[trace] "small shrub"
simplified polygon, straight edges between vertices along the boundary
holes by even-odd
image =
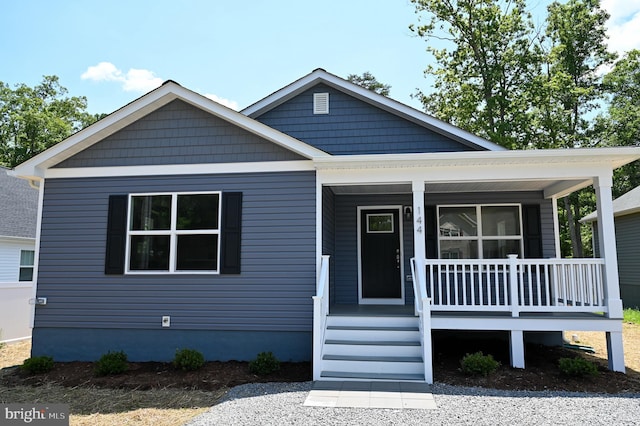
[[[596,364],[593,363],[580,357],[576,357],[574,358],[561,358],[559,361],[559,367],[561,372],[566,375],[577,377],[594,376],[598,374],[598,370]]]
[[[473,354],[466,354],[461,361],[461,368],[462,372],[468,375],[478,375],[487,376],[497,370],[500,365],[500,363],[493,358],[491,354],[485,355],[481,352],[477,352]]]
[[[249,363],[249,368],[250,372],[260,375],[266,375],[278,371],[280,368],[280,361],[274,356],[272,352],[262,352],[257,355],[257,358]]]
[[[31,374],[39,374],[48,372],[52,370],[54,366],[54,362],[52,357],[44,356],[37,356],[26,359],[23,363],[20,368],[25,371]]]
[[[127,355],[122,351],[117,352],[109,352],[101,356],[101,357],[96,364],[96,369],[95,371],[98,376],[113,375],[119,374],[128,371]]]
[[[204,357],[202,353],[196,350],[190,349],[177,349],[173,362],[175,367],[184,371],[192,371],[200,369],[204,364]]]

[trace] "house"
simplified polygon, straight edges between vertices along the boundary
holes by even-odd
[[[313,360],[314,379],[432,380],[431,330],[499,330],[509,336],[513,367],[524,367],[524,341],[542,332],[593,330],[607,332],[610,368],[624,372],[622,344],[622,306],[619,293],[611,197],[612,170],[640,157],[640,148],[510,151],[402,104],[318,69],[237,113],[170,81],[14,169],[14,174],[41,186],[40,252],[36,260],[38,297],[33,333],[33,355],[50,355],[61,361],[94,360],[109,350],[124,350],[132,360],[171,360],[177,348],[188,347],[202,351],[208,360],[253,359],[260,351],[271,351],[281,360]],[[557,199],[592,184],[600,203],[601,259],[559,259]]]
[[[617,254],[621,297],[624,307],[636,308],[640,306],[640,264],[638,260],[640,256],[640,205],[640,187],[636,187],[613,201],[614,220],[616,233]],[[594,250],[595,254],[599,257],[599,228],[597,227],[598,215],[597,211],[584,217],[580,222],[591,224],[593,232]]]
[[[0,167],[0,342],[8,342],[26,339],[31,336],[29,299],[33,297],[34,286],[33,278],[38,200],[38,191],[30,187],[28,182],[8,175],[8,169]]]

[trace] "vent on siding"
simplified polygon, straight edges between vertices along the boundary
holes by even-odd
[[[314,93],[314,114],[329,114],[329,93]]]

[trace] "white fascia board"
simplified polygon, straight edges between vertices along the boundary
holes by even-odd
[[[454,167],[522,165],[549,165],[567,167],[573,167],[578,166],[590,169],[599,169],[603,168],[611,170],[636,160],[640,158],[640,148],[585,148],[581,149],[525,150],[448,152],[438,153],[398,154],[335,156],[314,159],[317,169],[357,169],[399,167]]]
[[[35,238],[33,237],[26,237],[10,236],[0,235],[0,242],[6,241],[9,242],[14,242],[31,243],[35,243]]]
[[[67,178],[142,176],[167,176],[215,174],[263,173],[301,171],[316,171],[311,160],[295,161],[249,162],[242,163],[196,164],[145,165],[141,166],[124,166],[73,168],[52,168],[45,171],[46,179]]]
[[[158,88],[141,97],[94,124],[82,130],[27,161],[16,167],[12,175],[24,178],[39,180],[43,178],[47,169],[65,160],[150,113],[174,100],[179,99],[281,146],[304,157],[309,158],[328,156],[325,152],[315,148],[205,97],[185,88],[174,82],[168,81]]]
[[[355,97],[393,114],[399,115],[427,128],[450,137],[460,142],[492,151],[503,151],[507,149],[489,141],[411,107],[362,87],[322,70],[318,69],[250,106],[241,111],[244,115],[255,117],[274,108],[319,82],[322,82],[339,90],[348,92]]]

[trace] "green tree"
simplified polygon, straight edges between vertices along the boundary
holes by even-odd
[[[347,76],[347,80],[353,83],[363,87],[374,92],[384,96],[389,96],[391,86],[379,82],[370,72],[366,71],[361,75],[354,74],[350,74]]]
[[[547,103],[543,103],[547,109],[542,115],[551,119],[543,120],[550,146],[555,148],[595,146],[600,140],[593,138],[592,120],[587,118],[605,99],[599,70],[614,63],[615,55],[607,51],[605,23],[609,17],[606,11],[600,8],[599,0],[570,0],[565,3],[554,2],[548,6],[547,30],[546,34],[551,43],[548,59],[548,74],[542,91],[548,96]],[[582,191],[563,198],[563,204],[567,221],[566,233],[571,241],[573,257],[581,257],[585,255],[584,245],[590,241],[583,234],[579,220],[582,216],[595,208],[594,198],[590,193]]]
[[[6,84],[0,81],[0,164],[9,167],[14,167],[66,138],[75,132],[87,126],[101,117],[86,113],[87,102],[85,97],[68,97],[66,88],[60,85],[58,76],[44,76],[42,82],[34,87],[21,84],[12,89]]]
[[[429,42],[446,42],[450,47],[438,48],[432,43],[426,48],[435,58],[435,65],[428,66],[424,74],[435,76],[434,91],[428,94],[421,92],[417,95],[428,113],[509,148],[526,148],[529,144],[531,127],[529,123],[530,98],[527,94],[527,88],[538,72],[541,54],[535,42],[536,37],[530,15],[526,10],[525,0],[500,1],[496,0],[412,0],[420,19],[426,18],[426,22],[409,28]]]
[[[605,75],[603,79],[603,86],[609,97],[608,107],[605,113],[600,115],[597,120],[596,133],[602,137],[602,144],[608,146],[640,146],[640,50],[632,50],[616,63],[612,71]],[[640,185],[640,160],[615,170],[614,178],[613,196],[617,197]]]

